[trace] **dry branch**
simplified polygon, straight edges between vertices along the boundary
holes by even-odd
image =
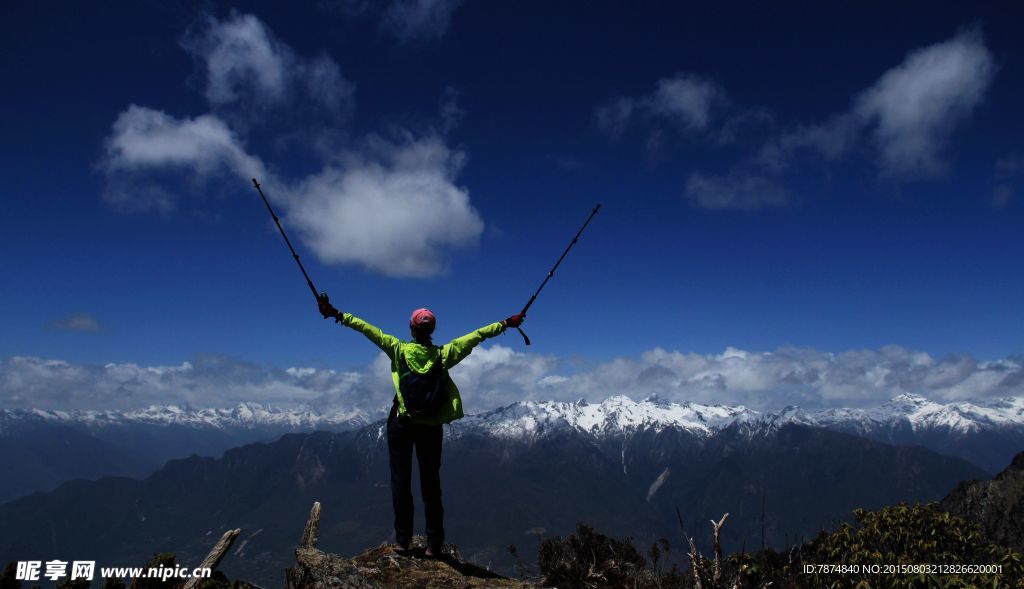
[[[713,578],[715,583],[717,584],[721,577],[721,566],[722,552],[720,540],[720,531],[730,513],[725,513],[721,519],[717,522],[710,520],[713,526],[714,548],[714,561]]]
[[[241,529],[234,529],[224,533],[220,539],[199,566],[199,568],[207,568],[212,571],[215,570],[234,542],[240,534]],[[198,584],[201,579],[199,576],[191,576],[184,585],[182,589],[192,589]]]
[[[314,502],[310,512],[309,518],[307,522],[299,544],[300,548],[315,548],[318,540],[318,535],[321,506],[320,502]]]

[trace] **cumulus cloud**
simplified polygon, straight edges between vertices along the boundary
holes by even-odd
[[[650,94],[639,97],[618,98],[598,108],[595,112],[595,119],[599,127],[611,136],[619,136],[634,119],[641,119],[658,123],[671,123],[687,131],[703,131],[707,130],[714,114],[714,109],[726,102],[725,94],[719,85],[711,80],[690,73],[679,73],[671,77],[659,80],[654,91]]]
[[[573,400],[581,397],[596,401],[621,393],[638,400],[654,394],[667,401],[738,404],[771,411],[793,404],[808,407],[871,407],[903,392],[916,392],[939,402],[1024,395],[1024,359],[1014,358],[982,363],[968,356],[953,356],[937,359],[925,353],[891,345],[877,350],[856,350],[836,354],[809,349],[784,348],[770,352],[752,352],[730,348],[719,354],[703,355],[655,348],[636,358],[620,358],[575,372],[561,372],[567,365],[556,358],[534,356],[492,346],[495,352],[477,359],[469,376],[466,397],[489,407],[523,399]],[[489,381],[474,375],[499,374]]]
[[[756,160],[772,171],[779,171],[789,164],[796,153],[805,150],[835,161],[860,144],[870,145],[876,151],[881,175],[890,177],[909,178],[933,176],[943,170],[942,151],[954,130],[981,102],[994,77],[996,68],[979,32],[972,29],[945,41],[911,52],[903,62],[887,71],[869,87],[858,94],[849,110],[840,113],[823,122],[798,126],[782,133],[765,144]]]
[[[277,369],[217,356],[201,356],[191,361],[172,366],[142,366],[131,363],[110,363],[103,365],[81,365],[58,360],[15,356],[0,362],[0,406],[12,408],[73,409],[125,409],[145,407],[154,404],[188,404],[199,407],[222,407],[244,402],[268,403],[285,407],[302,406],[322,409],[337,406],[377,410],[389,400],[376,393],[385,389],[390,380],[380,378],[381,371],[369,367],[357,372],[340,372],[318,369]]]
[[[106,330],[104,326],[97,318],[87,313],[81,312],[77,312],[64,317],[57,318],[49,322],[47,326],[49,330],[54,331],[74,332],[83,333],[100,333]]]
[[[270,178],[265,183],[282,187],[270,193],[286,211],[287,222],[323,262],[358,264],[389,276],[426,277],[442,272],[446,256],[451,250],[476,244],[484,225],[470,201],[468,190],[454,183],[465,159],[461,151],[449,149],[440,136],[430,135],[419,138],[407,136],[395,143],[375,136],[363,151],[349,154],[342,165],[331,165],[293,185]],[[108,141],[105,169],[120,181],[109,184],[106,194],[107,201],[130,209],[161,208],[173,203],[139,189],[145,183],[131,180],[165,169],[185,168],[201,177],[224,171],[245,182],[254,177],[269,177],[260,159],[246,153],[239,139],[216,116],[206,115],[193,119],[176,119],[160,111],[133,106],[120,116]]]
[[[667,401],[743,405],[762,410],[777,410],[791,404],[808,408],[876,406],[896,395],[907,391],[945,402],[1024,395],[1024,358],[1014,357],[993,361],[979,361],[963,354],[937,358],[926,353],[897,346],[833,353],[803,348],[783,348],[766,353],[729,348],[718,354],[697,354],[656,348],[639,355],[582,367],[559,357],[520,352],[501,345],[482,346],[451,371],[468,409],[474,413],[524,400],[601,400],[613,395],[626,395],[638,400],[654,394]],[[187,403],[201,407],[219,407],[247,401],[320,409],[337,408],[378,412],[390,401],[389,361],[382,354],[369,365],[341,371],[303,367],[280,369],[214,356],[203,356],[176,366],[141,366],[133,364],[80,365],[52,359],[13,356],[0,363],[0,406],[57,409],[131,408],[164,403]]]
[[[244,178],[265,176],[265,168],[259,159],[247,153],[237,135],[218,117],[211,115],[180,119],[158,110],[131,104],[116,120],[107,139],[101,167],[108,177],[103,197],[109,204],[124,211],[139,212],[154,210],[166,213],[176,208],[176,193],[157,181],[156,173],[188,171],[192,184],[204,182],[217,173],[225,171]]]
[[[331,111],[340,112],[348,108],[353,96],[354,86],[343,77],[337,64],[324,54],[310,60],[300,57],[289,46],[277,39],[269,29],[255,16],[247,14],[234,14],[222,21],[209,16],[200,28],[186,35],[181,45],[202,63],[206,76],[205,96],[212,106],[219,107],[241,102],[266,106],[283,104],[295,92],[304,92],[316,103]]]
[[[803,123],[772,132],[756,151],[722,174],[691,173],[683,195],[695,207],[717,210],[739,209],[748,210],[764,206],[777,206],[793,202],[781,185],[781,176],[803,153],[834,163],[856,152],[873,153],[881,176],[901,180],[933,177],[945,170],[944,151],[954,131],[979,107],[998,69],[978,29],[968,29],[947,40],[910,52],[905,59],[852,98],[850,106],[820,121]],[[654,93],[636,98],[617,98],[594,111],[597,125],[612,137],[620,136],[635,120],[660,125],[670,122],[689,132],[700,132],[717,144],[733,143],[740,129],[774,126],[774,118],[761,107],[733,114],[724,90],[714,82],[690,73],[659,80]],[[998,206],[1008,200],[1013,187],[1004,180],[1009,174],[997,171],[997,181],[993,202]],[[647,142],[661,140],[664,130],[657,128]]]
[[[900,176],[932,175],[941,169],[939,153],[952,131],[981,101],[995,74],[994,61],[977,30],[969,30],[951,39],[913,52],[898,66],[889,70],[857,99],[854,111],[871,129],[885,174]]]
[[[162,111],[131,104],[113,124],[111,136],[107,139],[104,166],[108,172],[137,171],[153,168],[174,167],[187,167],[201,174],[209,174],[224,168],[244,178],[264,175],[263,163],[245,151],[238,138],[222,120],[212,115],[178,119]]]
[[[323,261],[334,263],[358,263],[386,275],[420,277],[433,275],[443,270],[445,253],[452,249],[475,244],[483,230],[483,222],[470,202],[468,190],[453,183],[465,159],[461,152],[449,149],[439,137],[433,136],[396,143],[376,138],[369,153],[352,156],[344,167],[330,167],[300,183],[288,205],[288,222],[299,230],[305,241]]]
[[[441,38],[449,30],[454,12],[465,0],[393,0],[385,11],[381,25],[383,29],[401,40],[428,40]]]
[[[325,55],[310,60],[299,56],[253,15],[235,14],[222,22],[210,17],[199,30],[188,34],[182,44],[202,62],[206,76],[206,96],[214,113],[182,118],[146,106],[130,105],[113,124],[100,167],[108,175],[104,198],[113,205],[126,211],[173,211],[181,191],[168,186],[183,184],[194,190],[224,175],[241,187],[254,177],[260,178],[300,237],[324,262],[357,264],[391,276],[430,276],[442,271],[449,251],[476,244],[484,225],[469,199],[468,189],[455,183],[466,154],[445,144],[443,135],[463,117],[454,88],[447,88],[439,100],[440,133],[429,130],[417,136],[398,129],[395,141],[373,136],[356,148],[331,150],[323,159],[321,171],[294,179],[277,177],[246,145],[245,132],[252,121],[263,121],[248,108],[236,108],[238,102],[257,101],[260,107],[318,105],[337,112],[350,102],[352,87],[342,76],[336,63]],[[337,128],[333,119],[318,120],[313,139]]]
[[[685,127],[700,130],[707,129],[710,120],[712,108],[716,101],[724,100],[724,93],[717,84],[709,80],[690,74],[677,74],[675,77],[659,80],[655,94],[650,98],[648,107],[654,113],[667,118],[676,120]]]

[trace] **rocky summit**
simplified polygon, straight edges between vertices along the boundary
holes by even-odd
[[[399,589],[449,587],[489,587],[526,588],[539,587],[535,583],[513,580],[466,561],[454,545],[445,544],[439,556],[426,556],[426,540],[421,536],[415,536],[408,550],[400,550],[396,545],[386,543],[361,553],[352,559],[324,552],[317,548],[319,537],[321,506],[319,502],[314,502],[297,549],[295,550],[296,564],[286,570],[286,589],[355,589],[390,588]]]
[[[370,589],[455,588],[539,588],[539,583],[510,579],[464,560],[454,545],[445,545],[440,558],[426,558],[424,538],[417,536],[408,552],[400,550],[393,544],[384,544],[366,551],[352,558],[326,553],[314,547],[301,547],[296,550],[296,564],[286,571],[286,589]]]

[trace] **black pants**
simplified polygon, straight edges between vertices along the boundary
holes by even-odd
[[[430,546],[439,547],[444,541],[443,516],[444,512],[441,499],[440,467],[443,433],[442,426],[414,424],[406,417],[397,417],[397,402],[392,408],[387,421],[387,431],[396,540],[399,544],[407,544],[412,540],[414,508],[411,489],[412,455],[415,447],[419,470],[421,491],[425,508],[427,541]]]

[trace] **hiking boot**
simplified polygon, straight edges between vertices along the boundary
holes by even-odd
[[[424,554],[426,558],[438,558],[442,557],[442,551],[440,546],[428,546]]]

